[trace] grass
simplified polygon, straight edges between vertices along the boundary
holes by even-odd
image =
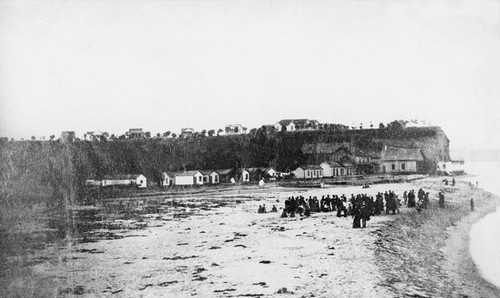
[[[493,201],[493,196],[479,189],[472,189],[466,184],[444,189],[446,194],[445,208],[439,208],[436,200],[432,201],[428,209],[424,209],[420,214],[413,208],[401,214],[393,221],[389,222],[382,228],[376,231],[379,237],[376,243],[376,252],[377,263],[383,273],[385,281],[382,286],[388,287],[396,297],[407,295],[408,291],[417,290],[424,298],[426,294],[433,297],[447,297],[458,291],[458,287],[443,267],[445,257],[442,249],[445,245],[449,227],[456,225],[460,220],[470,214],[470,208],[469,201],[471,197],[475,198],[477,208],[486,207]],[[435,186],[431,191],[442,190]]]

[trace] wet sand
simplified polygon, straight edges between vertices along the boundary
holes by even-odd
[[[223,200],[231,203],[215,208],[198,208],[196,204],[174,208],[167,213],[143,215],[140,223],[143,229],[126,229],[127,226],[139,224],[132,219],[114,229],[117,239],[83,243],[70,242],[64,247],[52,247],[44,252],[44,257],[29,268],[38,281],[27,282],[20,280],[18,286],[33,288],[34,292],[41,289],[47,295],[77,296],[158,297],[268,297],[285,294],[295,297],[399,297],[403,296],[428,297],[432,290],[422,283],[423,289],[389,279],[392,268],[380,263],[381,240],[393,241],[404,236],[388,228],[397,217],[415,216],[415,209],[402,208],[402,215],[373,216],[366,229],[351,229],[352,218],[337,218],[334,213],[313,213],[310,218],[279,218],[285,197],[293,195],[316,196],[336,194],[366,193],[373,196],[377,191],[395,190],[398,195],[405,190],[426,186],[435,194],[440,187],[438,179],[428,179],[410,184],[375,185],[366,190],[358,186],[320,189],[285,190],[278,188],[269,188],[264,191],[225,194],[182,199],[195,202]],[[494,297],[495,291],[488,291],[487,285],[474,270],[468,251],[467,234],[472,223],[497,203],[492,197],[487,204],[476,204],[477,211],[449,230],[450,235],[442,252],[446,256],[435,264],[447,270],[442,283],[465,284],[453,288],[452,297],[476,297],[479,292],[484,297]],[[268,211],[274,203],[279,209],[278,213],[257,214],[257,207],[265,203]],[[461,195],[465,189],[456,189],[455,196],[458,204],[470,194]],[[405,274],[395,267],[397,275]],[[388,257],[393,258],[393,251],[388,251]],[[104,234],[110,230],[96,231]]]
[[[456,225],[449,228],[449,233],[444,250],[447,257],[445,265],[450,274],[458,286],[458,291],[462,297],[500,297],[500,289],[487,281],[482,277],[472,257],[470,249],[471,230],[474,224],[486,215],[490,213],[494,212],[499,203],[499,199],[487,193],[483,193],[480,197],[475,197],[475,210],[462,220]]]

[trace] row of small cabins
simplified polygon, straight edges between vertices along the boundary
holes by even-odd
[[[178,172],[162,172],[161,186],[167,186],[210,185],[214,185],[222,183],[234,183],[239,182],[246,183],[252,181],[259,181],[262,179],[274,181],[281,174],[272,168],[248,168],[235,170],[231,169],[211,170],[197,170]],[[127,175],[106,176],[101,180],[86,180],[87,185],[103,186],[120,185],[134,185],[140,188],[147,188],[147,178],[141,174],[131,174]]]
[[[263,180],[270,181],[274,181],[279,177],[289,176],[291,173],[297,179],[316,179],[320,178],[350,176],[355,174],[352,165],[345,166],[336,162],[325,162],[318,166],[314,165],[301,166],[289,173],[281,173],[272,168],[253,168],[233,170],[234,169],[210,170],[206,171],[202,170],[198,170],[179,172],[174,173],[164,172],[162,174],[161,186],[167,187],[172,186],[209,185],[215,185],[223,183],[245,183]],[[106,176],[101,180],[86,180],[87,185],[103,186],[122,185],[134,185],[140,188],[147,188],[147,178],[141,174],[130,174],[128,175]]]

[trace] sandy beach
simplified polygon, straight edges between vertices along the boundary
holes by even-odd
[[[454,187],[441,185],[440,178],[430,178],[410,183],[375,185],[366,190],[358,186],[316,189],[291,189],[269,188],[264,192],[247,190],[243,193],[214,194],[209,197],[197,197],[181,198],[185,205],[173,207],[166,212],[144,215],[141,220],[142,229],[122,228],[139,224],[125,220],[116,228],[94,232],[118,234],[117,239],[83,243],[70,242],[65,246],[51,246],[36,257],[29,268],[32,274],[17,279],[10,285],[9,292],[38,296],[196,297],[269,297],[285,295],[297,297],[495,297],[500,292],[479,277],[468,251],[468,233],[472,224],[482,216],[492,211],[498,202],[496,198],[461,181]],[[403,207],[399,215],[372,216],[366,229],[352,229],[352,218],[337,218],[334,213],[314,213],[308,218],[280,218],[280,212],[260,214],[256,212],[259,205],[265,204],[269,211],[274,203],[281,210],[285,197],[293,195],[316,196],[336,194],[366,193],[373,195],[379,191],[394,190],[397,194],[422,187],[431,194],[431,207],[419,214],[413,209]],[[447,208],[438,211],[436,197],[438,190],[446,190]],[[223,206],[208,208],[199,202],[212,201],[227,201]],[[471,194],[477,199],[476,210],[471,213],[467,204]],[[435,220],[443,223],[434,230],[426,225],[436,226]]]

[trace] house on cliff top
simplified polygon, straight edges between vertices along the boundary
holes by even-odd
[[[227,135],[231,135],[246,134],[247,132],[247,128],[242,126],[241,124],[230,124],[225,126],[225,134]]]
[[[60,138],[61,142],[66,143],[70,143],[75,141],[76,139],[75,132],[73,131],[62,131],[61,136]]]
[[[145,133],[142,128],[132,128],[125,134],[127,135],[129,139],[141,139],[145,138]]]
[[[194,135],[195,131],[193,128],[181,128],[181,132],[179,136],[181,138],[186,138],[190,137]]]
[[[307,130],[311,130],[318,129],[320,123],[316,120],[302,119],[283,119],[276,123],[274,126],[277,131],[288,131]]]

